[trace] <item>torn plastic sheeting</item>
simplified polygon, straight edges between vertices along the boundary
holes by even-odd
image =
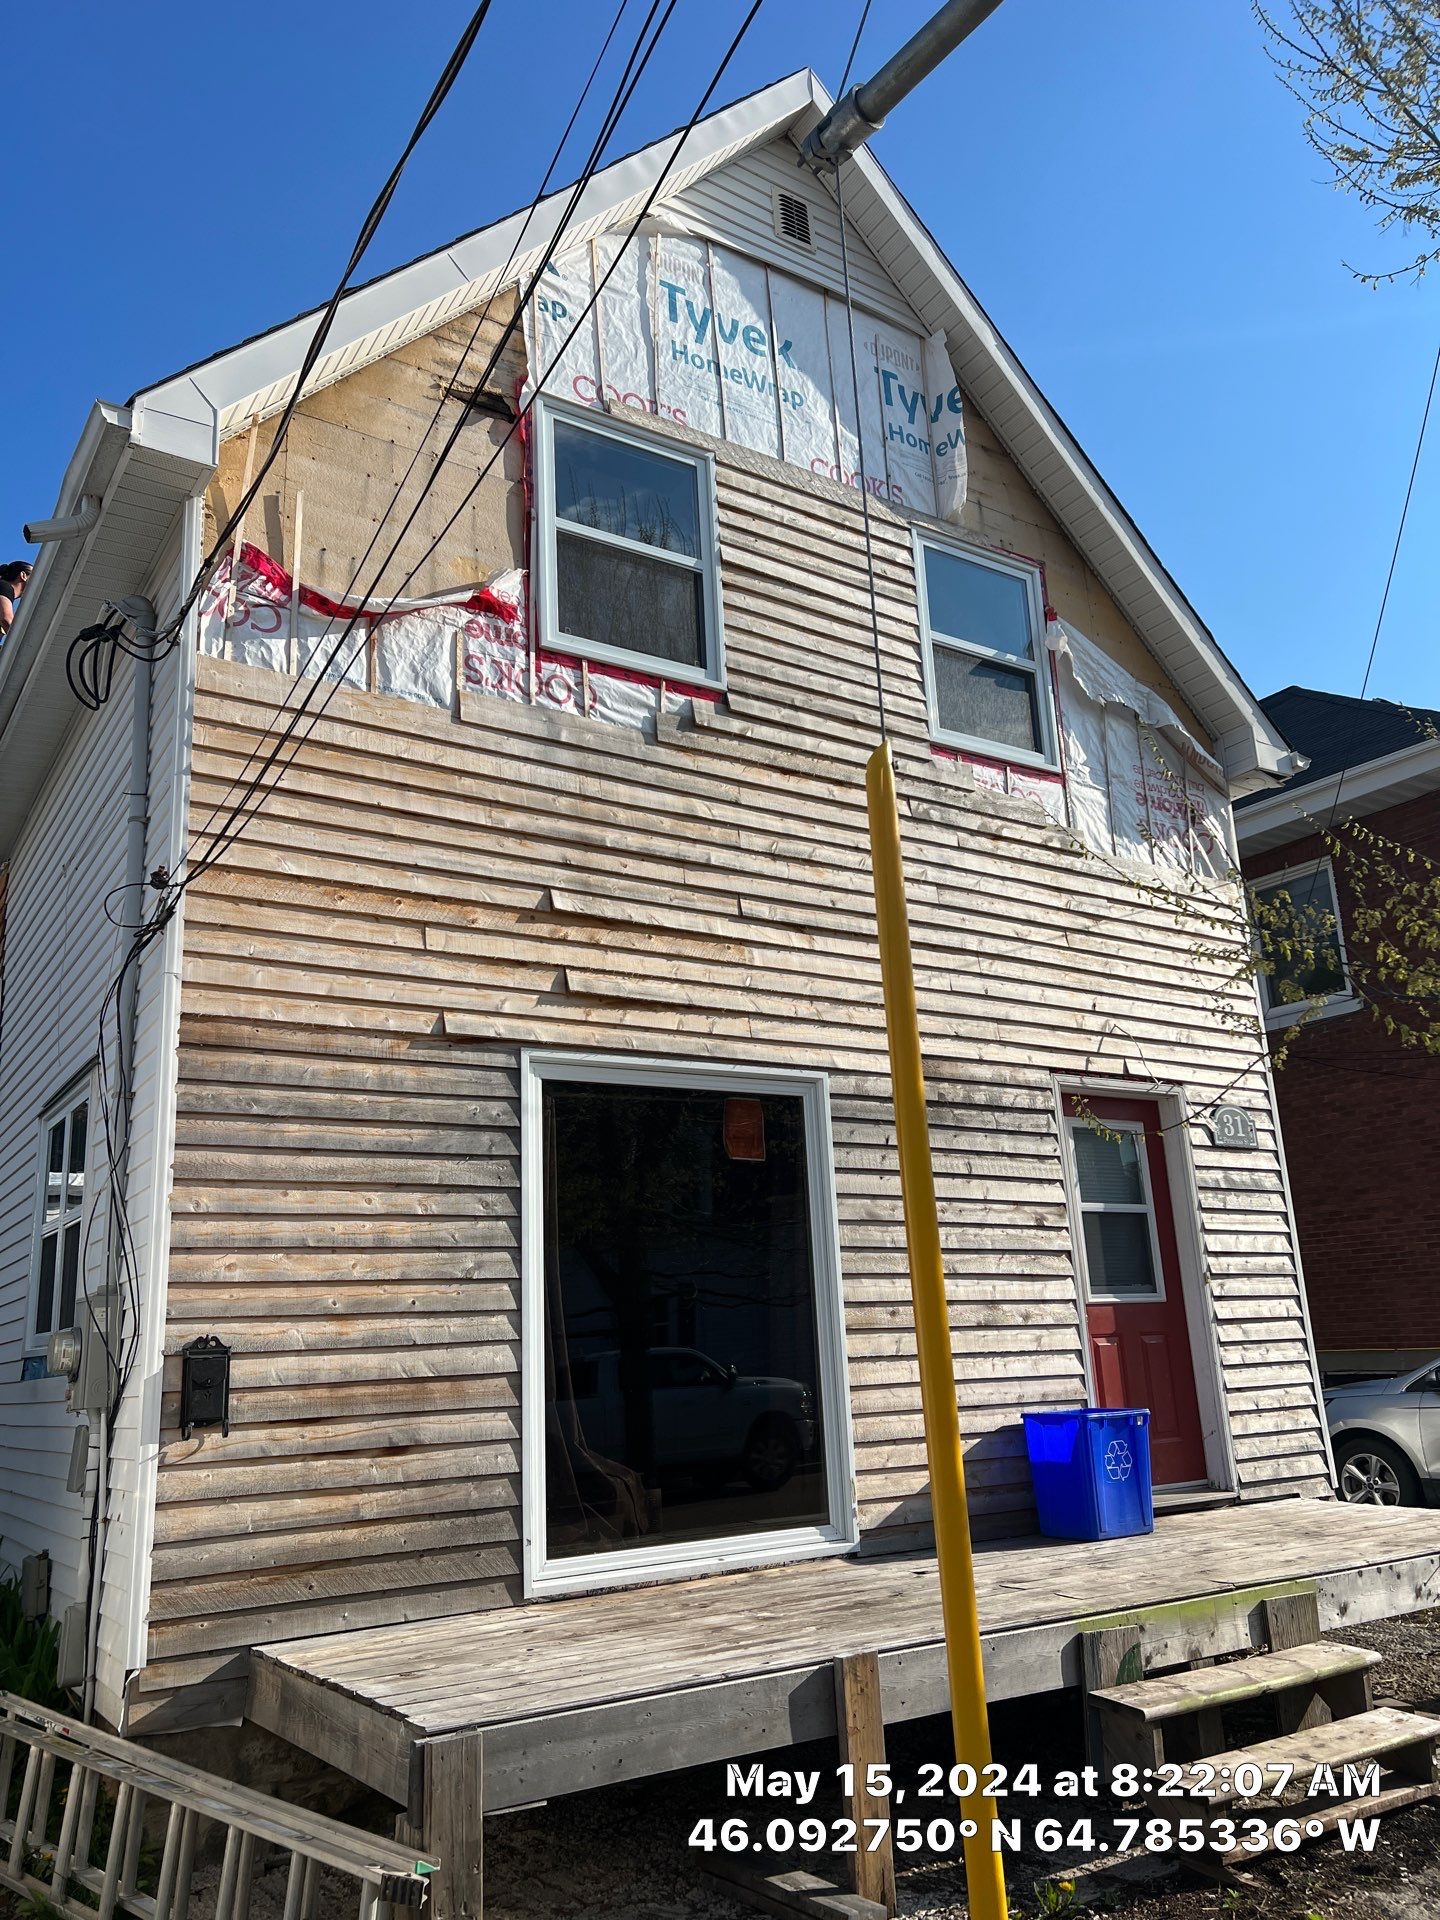
[[[1068,664],[1078,686],[1093,701],[1104,706],[1123,705],[1147,725],[1166,735],[1209,781],[1224,791],[1225,779],[1222,767],[1188,731],[1175,713],[1157,692],[1140,682],[1068,622],[1057,618],[1050,622],[1048,642],[1062,664]]]

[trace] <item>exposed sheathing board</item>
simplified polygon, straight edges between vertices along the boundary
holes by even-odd
[[[469,313],[302,401],[245,524],[245,538],[295,573],[296,495],[302,493],[300,575],[306,585],[339,600],[366,592],[422,490],[463,406],[459,399],[447,398],[478,316]],[[519,564],[524,554],[523,444],[513,432],[485,485],[470,491],[507,436],[508,422],[478,413],[469,421],[379,583],[380,599],[397,591],[410,598],[451,592]],[[227,440],[207,500],[207,543],[243,493],[252,433],[244,427]],[[499,296],[464,366],[472,387],[513,307],[513,295]],[[516,333],[488,386],[511,396],[524,372],[523,346]],[[273,441],[278,415],[254,430],[253,471],[258,469]],[[458,516],[432,557],[423,557],[458,509]],[[410,467],[439,404],[441,417]],[[408,471],[397,509],[391,506]]]
[[[831,1077],[859,1504],[869,1534],[923,1520],[926,1474],[867,859],[862,773],[876,715],[859,501],[786,469],[721,453],[719,489],[732,727],[699,726],[660,740],[483,696],[463,696],[459,719],[343,688],[281,787],[188,904],[169,1343],[224,1325],[236,1348],[231,1435],[177,1436],[174,1370],[168,1375],[149,1666],[136,1723],[192,1685],[187,1714],[237,1712],[248,1644],[518,1600],[518,1050],[533,1043],[823,1068]],[[1215,1018],[1216,969],[1175,932],[1172,913],[1078,850],[1031,805],[969,789],[929,754],[909,527],[883,506],[873,515],[887,706],[897,743],[959,1390],[978,1526],[989,1533],[1023,1529],[1031,1502],[1017,1409],[1073,1403],[1083,1391],[1082,1354],[1052,1075],[1147,1070],[1203,1100],[1225,1093],[1255,1115],[1259,1151],[1227,1158],[1193,1137],[1225,1395],[1245,1494],[1321,1490],[1325,1460],[1266,1085],[1248,1039]],[[196,735],[196,808],[220,800],[287,688],[282,678],[202,658]],[[1052,594],[1065,617],[1096,627],[1085,578],[1060,566]]]

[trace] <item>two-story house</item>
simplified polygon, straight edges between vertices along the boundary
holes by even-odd
[[[1338,1380],[1396,1375],[1440,1353],[1440,1250],[1423,1201],[1440,1183],[1440,1111],[1434,1055],[1395,1036],[1396,1005],[1378,968],[1371,919],[1394,891],[1350,825],[1378,838],[1375,855],[1407,879],[1419,870],[1409,856],[1440,860],[1440,712],[1292,686],[1265,698],[1262,707],[1309,763],[1273,793],[1246,797],[1234,813],[1242,868],[1263,901],[1283,894],[1325,934],[1312,955],[1280,966],[1261,984],[1271,1039],[1293,1038],[1276,1081],[1316,1342],[1324,1375]],[[1422,993],[1417,1025],[1429,1026],[1430,1008]]]
[[[264,465],[315,323],[306,315],[91,415],[0,670],[6,903],[0,1159],[0,1413],[10,1458],[0,1509],[5,1556],[50,1552],[54,1599],[107,1720],[147,1736],[254,1720],[406,1804],[416,1741],[484,1723],[486,1808],[834,1728],[828,1659],[851,1645],[882,1647],[891,1718],[943,1703],[922,1423],[875,933],[862,769],[884,725],[896,757],[961,1415],[976,1534],[1024,1536],[1034,1521],[1021,1411],[1089,1402],[1149,1408],[1162,1505],[1211,1504],[1118,1547],[981,1555],[995,1697],[1073,1682],[1078,1619],[1170,1607],[1161,1650],[1247,1643],[1256,1590],[1303,1576],[1354,1619],[1419,1603],[1417,1518],[1336,1507],[1271,1082],[1250,990],[1213,934],[1235,915],[1229,802],[1292,771],[1290,748],[925,228],[868,152],[819,177],[796,162],[829,98],[800,72],[597,174],[541,273],[565,195],[457,241],[347,297],[271,466]],[[158,645],[225,518],[263,470],[260,492],[174,644]],[[129,595],[125,648],[93,633],[79,654],[93,711],[66,680],[70,640]],[[79,1327],[79,1379],[46,1374],[48,1337]],[[95,1393],[96,1340],[119,1358],[119,1391]],[[1217,1139],[1217,1105],[1249,1118]]]

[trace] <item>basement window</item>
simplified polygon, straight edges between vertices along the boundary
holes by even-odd
[[[1053,699],[1045,650],[1043,602],[1038,571],[1025,563],[917,535],[917,560],[926,685],[932,740],[1022,764],[1058,769]]]
[[[74,1090],[43,1114],[40,1125],[38,1181],[32,1254],[31,1292],[26,1344],[29,1351],[43,1350],[52,1332],[73,1326],[83,1257],[83,1220],[87,1173],[90,1105],[87,1090]]]
[[[689,1069],[571,1055],[526,1055],[523,1076],[525,1542],[527,1591],[573,1590],[838,1550],[856,1538],[826,1086],[823,1077],[704,1067]]]
[[[724,678],[716,547],[713,464],[709,454],[623,428],[585,412],[547,403],[540,408],[536,445],[537,543],[542,643],[555,651],[612,663],[687,685],[720,687]]]

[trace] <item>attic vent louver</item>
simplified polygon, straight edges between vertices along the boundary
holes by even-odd
[[[774,208],[775,227],[779,237],[812,252],[815,244],[812,237],[809,205],[805,200],[781,190],[776,190]]]

